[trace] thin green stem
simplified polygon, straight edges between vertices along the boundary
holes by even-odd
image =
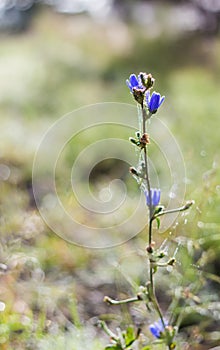
[[[149,247],[151,246],[152,242],[152,223],[153,211],[151,193],[151,189],[149,171],[148,158],[147,149],[146,144],[143,150],[144,152],[144,158],[145,174],[145,178],[147,186],[147,190],[149,195],[149,222],[148,241]],[[143,105],[141,106],[142,110],[142,131],[144,135],[146,132],[146,110],[145,110]],[[153,269],[150,263],[150,271],[149,269],[151,287],[152,291],[152,294],[154,294],[154,288],[153,273]]]
[[[192,201],[188,201],[185,205],[180,207],[168,210],[164,210],[156,214],[152,217],[152,221],[157,218],[166,214],[170,214],[172,213],[184,211],[190,208],[194,203],[193,199]]]
[[[146,144],[143,149],[144,153],[145,178],[147,186],[147,190],[149,195],[149,235],[148,239],[149,247],[151,247],[152,243],[152,226],[154,217],[151,194],[151,189],[149,173],[149,170],[148,157]],[[158,314],[161,320],[163,326],[165,329],[165,324],[162,312],[161,311],[155,292],[153,275],[154,271],[151,262],[150,264],[150,271],[149,269],[150,275],[150,285],[152,297],[152,302],[154,306],[154,307]],[[146,111],[144,108],[143,104],[141,105],[142,117],[142,131],[144,135],[146,132],[146,121],[147,117],[146,115]]]
[[[149,247],[151,245],[152,241],[152,228],[153,222],[153,218],[154,217],[150,218],[149,223]]]
[[[149,247],[151,247],[152,241],[152,225],[153,221],[150,217],[149,224]],[[150,281],[152,288],[152,294],[154,294],[154,288],[153,273],[153,267],[151,266],[151,262],[150,264]]]
[[[117,342],[118,340],[117,336],[110,330],[105,322],[101,320],[100,322],[99,320],[99,324],[100,326],[109,337]]]
[[[166,325],[164,321],[163,315],[161,310],[159,304],[155,295],[155,292],[154,294],[154,298],[153,303],[156,310],[159,316],[162,323],[164,329],[166,326]]]
[[[145,178],[149,195],[149,203],[150,221],[151,219],[153,210],[152,209],[152,205],[151,191],[150,181],[149,170],[148,157],[146,144],[143,149],[144,153],[144,158],[145,174]],[[141,105],[142,119],[142,133],[145,134],[146,132],[146,121],[147,117],[146,115],[146,111],[144,108],[143,104]],[[152,227],[149,221],[149,236],[150,240],[149,245],[151,244],[151,233]]]
[[[140,298],[138,296],[131,298],[120,300],[115,300],[107,296],[105,296],[104,299],[104,301],[112,305],[117,305],[130,303],[140,301]]]

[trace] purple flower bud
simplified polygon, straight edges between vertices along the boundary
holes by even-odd
[[[151,197],[151,205],[155,207],[159,204],[160,200],[160,196],[161,192],[160,189],[153,188],[152,187],[150,191]],[[146,203],[149,207],[150,205],[150,198],[149,193],[146,189],[145,191]]]
[[[159,93],[155,92],[154,91],[150,97],[150,95],[149,89],[146,93],[146,100],[147,106],[150,112],[151,113],[153,114],[157,112],[157,110],[161,105],[163,102],[165,98],[165,96],[160,97],[162,96]]]

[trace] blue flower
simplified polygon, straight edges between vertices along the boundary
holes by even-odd
[[[145,89],[143,85],[139,74],[138,77],[134,74],[131,74],[129,78],[129,79],[126,80],[126,83],[132,93],[133,93],[133,89]]]
[[[160,189],[153,188],[152,187],[150,191],[151,197],[151,205],[155,207],[159,204],[160,200],[160,196],[161,192]],[[147,205],[150,206],[150,198],[149,193],[146,189],[144,193],[145,193],[146,201]]]
[[[163,102],[165,98],[165,96],[160,97],[162,96],[159,93],[155,92],[154,91],[150,97],[150,95],[149,89],[146,94],[146,98],[147,106],[151,114],[152,114],[156,113],[158,108],[160,107]]]
[[[151,332],[155,337],[159,339],[160,337],[161,339],[164,331],[164,325],[163,325],[161,320],[158,320],[160,321],[154,323],[149,326],[149,328]],[[164,322],[166,327],[168,324],[168,323],[166,320]]]

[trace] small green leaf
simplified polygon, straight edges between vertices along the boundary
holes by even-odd
[[[150,346],[145,346],[145,347],[140,350],[151,350]]]
[[[129,326],[126,331],[125,338],[126,347],[131,345],[136,339],[136,337],[133,327]]]
[[[153,268],[153,273],[155,274],[157,271],[158,267],[155,265]]]
[[[118,344],[114,344],[112,345],[107,345],[105,348],[105,350],[123,350],[121,346]]]
[[[160,227],[160,220],[157,216],[156,219],[157,225],[157,229],[161,228]]]

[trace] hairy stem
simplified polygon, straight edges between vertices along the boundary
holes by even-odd
[[[144,153],[144,159],[145,175],[144,177],[146,181],[148,194],[149,194],[149,224],[148,239],[149,247],[151,247],[152,243],[152,227],[154,216],[153,218],[154,212],[154,210],[152,205],[151,190],[149,171],[148,156],[146,144],[143,149]],[[154,271],[151,262],[150,264],[150,271],[149,269],[150,277],[150,282],[152,302],[161,320],[163,326],[165,329],[165,324],[162,312],[161,311],[155,292],[153,275]],[[146,111],[144,108],[143,104],[141,105],[142,119],[142,131],[144,135],[146,132],[146,121],[147,117],[146,115]]]
[[[149,218],[150,216],[149,225],[149,245],[151,244],[151,240],[152,236],[151,231],[152,231],[152,227],[150,223],[153,213],[152,202],[151,193],[150,188],[151,190],[150,181],[149,170],[148,157],[146,144],[143,149],[144,153],[144,159],[145,175],[144,177],[146,181],[148,193],[149,195]],[[143,104],[141,105],[142,121],[142,133],[145,134],[146,132],[146,111],[144,108]]]

